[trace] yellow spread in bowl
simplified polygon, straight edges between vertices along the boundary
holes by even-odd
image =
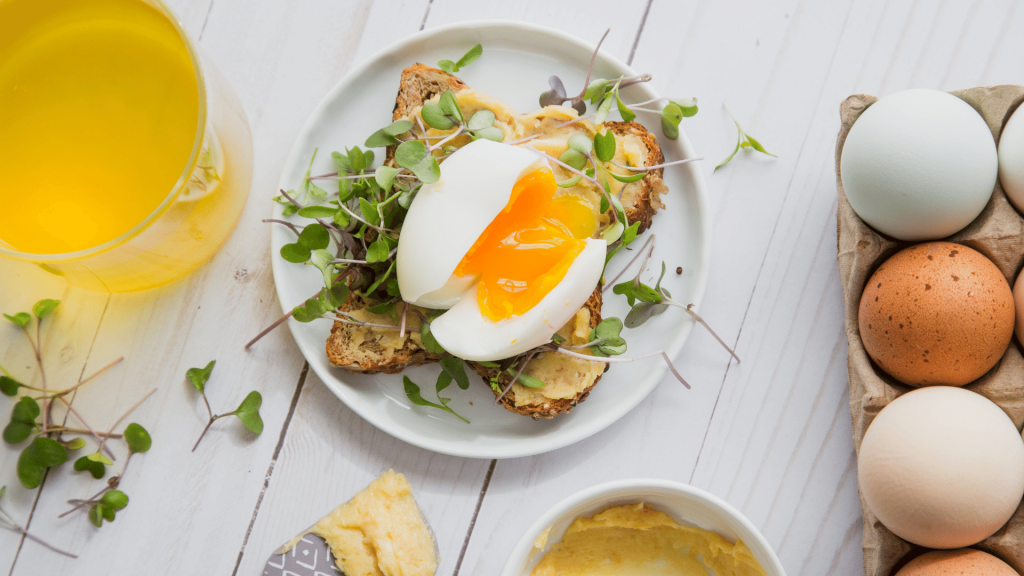
[[[715,576],[765,576],[765,571],[744,543],[738,539],[734,544],[712,531],[680,525],[667,515],[641,503],[610,508],[591,518],[577,518],[564,534],[560,542],[554,545],[532,572],[530,576],[630,576],[642,574],[646,576],[707,576],[709,568]],[[547,537],[538,540],[537,548],[543,548]]]

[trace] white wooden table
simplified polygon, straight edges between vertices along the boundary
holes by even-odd
[[[259,574],[271,551],[391,466],[407,474],[440,542],[442,575],[495,576],[523,531],[548,507],[581,488],[616,478],[647,476],[687,481],[729,500],[761,528],[791,575],[862,574],[861,522],[847,393],[846,344],[835,244],[834,148],[840,102],[851,93],[884,94],[913,86],[946,89],[1024,81],[1024,6],[1008,0],[942,3],[874,0],[700,2],[675,0],[563,2],[524,0],[491,4],[473,0],[170,0],[187,27],[236,89],[246,109],[254,136],[256,166],[250,200],[237,230],[214,260],[195,274],[162,289],[112,296],[71,289],[31,266],[0,262],[0,312],[21,311],[43,296],[64,300],[43,340],[50,381],[69,383],[123,355],[127,361],[81,389],[73,404],[95,427],[104,428],[153,386],[159,390],[132,417],[152,432],[153,450],[132,463],[121,486],[132,501],[114,523],[96,530],[82,514],[58,519],[67,499],[88,496],[103,485],[66,465],[33,492],[23,489],[15,476],[16,448],[0,448],[0,483],[9,486],[2,505],[32,532],[80,556],[73,561],[0,529],[0,572],[28,576],[58,574]],[[696,331],[677,361],[695,387],[690,392],[668,379],[629,415],[590,439],[546,455],[502,461],[468,460],[430,453],[393,439],[354,415],[309,372],[286,330],[278,330],[246,354],[243,343],[280,314],[270,273],[268,228],[260,223],[295,135],[312,108],[340,77],[379,48],[424,28],[481,17],[547,23],[594,42],[611,25],[605,49],[650,74],[663,95],[699,97],[702,111],[682,124],[701,155],[711,195],[714,227],[711,275],[702,313],[738,351],[744,363],[732,364],[708,334]],[[194,454],[189,451],[207,416],[183,373],[214,358],[219,361],[208,391],[215,408],[231,409],[251,388],[263,393],[265,431],[253,437],[236,422],[218,422]],[[740,157],[715,175],[711,168],[733,148],[736,136],[723,104],[779,159]],[[34,374],[29,348],[12,325],[0,326],[0,362],[17,375]]]

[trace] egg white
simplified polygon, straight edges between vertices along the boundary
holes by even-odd
[[[396,271],[400,290],[404,300],[415,305],[433,309],[450,309],[476,282],[476,277],[454,277],[453,272],[477,239],[508,203],[514,185],[522,176],[540,168],[548,167],[547,160],[530,151],[480,138],[456,151],[441,164],[441,177],[436,183],[425,185],[418,192],[403,223],[398,245]]]
[[[564,277],[538,304],[521,315],[498,321],[492,320],[483,315],[478,303],[476,283],[451,309],[431,322],[431,332],[439,344],[453,355],[467,360],[484,361],[508,358],[522,353],[550,341],[552,335],[572,318],[587,301],[600,280],[606,257],[606,242],[602,239],[586,239],[584,248],[569,267]]]

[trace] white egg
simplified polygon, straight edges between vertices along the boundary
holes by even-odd
[[[1000,138],[998,149],[999,179],[1006,194],[1011,203],[1020,211],[1024,211],[1024,115],[1024,106],[1017,108],[1003,129]]]
[[[979,394],[956,387],[936,386],[914,390],[899,397],[884,408],[871,423],[863,439],[858,456],[858,476],[861,492],[869,508],[888,529],[908,542],[930,548],[949,549],[973,545],[996,532],[1009,520],[1024,496],[1024,442],[1011,419],[994,403]]]
[[[586,239],[584,248],[567,270],[563,279],[544,296],[538,304],[521,315],[498,321],[485,317],[479,307],[476,288],[471,289],[458,303],[431,323],[431,332],[440,345],[450,353],[463,359],[481,361],[509,358],[550,341],[552,335],[572,318],[586,302],[600,280],[606,256],[606,241],[599,239]]]
[[[441,177],[439,182],[422,186],[410,207],[402,227],[398,246],[396,270],[400,290],[404,301],[431,309],[447,309],[452,307],[464,293],[475,285],[476,279],[452,276],[455,269],[480,235],[507,204],[516,181],[523,175],[548,165],[544,158],[528,150],[480,138],[456,151],[441,164]]]
[[[991,132],[982,117],[967,103],[951,94],[934,90],[913,89],[895,93],[878,100],[857,119],[846,138],[841,157],[841,175],[843,188],[854,210],[868,224],[883,234],[902,240],[917,241],[944,238],[964,228],[980,214],[993,193],[998,167],[996,148]]]

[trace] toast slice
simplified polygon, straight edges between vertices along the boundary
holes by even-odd
[[[398,329],[386,329],[350,324],[335,320],[326,347],[328,360],[333,366],[368,374],[380,373],[395,374],[410,366],[436,361],[445,355],[430,352],[425,349],[419,336],[420,318],[413,310],[425,313],[424,309],[412,306],[406,317],[407,333],[402,337]],[[384,314],[374,314],[366,310],[367,303],[360,294],[353,291],[341,307],[341,313],[362,322],[399,326],[405,302],[395,304],[396,315]]]
[[[601,379],[607,364],[579,359],[552,352],[542,352],[531,359],[523,372],[546,383],[541,389],[530,389],[517,382],[499,401],[508,410],[537,420],[541,418],[550,419],[560,414],[568,413],[578,404],[587,398],[596,383]],[[589,341],[589,332],[601,322],[602,292],[599,285],[575,318],[556,333],[573,346]],[[514,376],[493,367],[487,367],[475,362],[468,362],[492,389],[495,396],[499,397]]]
[[[500,402],[506,409],[535,419],[546,418],[569,412],[587,397],[608,365],[545,351],[532,359],[524,372],[545,382],[545,388],[531,389],[516,383]],[[436,361],[443,356],[425,351],[417,333],[408,334],[399,342],[395,329],[381,329],[335,322],[327,344],[328,356],[332,365],[366,373],[398,373],[407,366]],[[457,93],[472,89],[458,78],[441,70],[420,64],[416,64],[403,70],[393,112],[393,120],[411,119],[426,102],[449,90]],[[640,233],[650,227],[653,215],[663,206],[659,196],[668,190],[662,181],[663,169],[649,171],[640,181],[625,184],[620,196],[628,221],[640,223]],[[664,162],[661,148],[655,137],[639,123],[607,121],[603,126],[615,134],[618,143],[631,149],[640,160],[635,165],[655,166]],[[599,286],[573,320],[558,331],[559,335],[576,345],[589,341],[589,331],[601,321],[602,294]],[[492,379],[502,391],[511,380],[512,376],[470,361],[470,364],[490,387]],[[355,315],[367,315],[366,304],[358,295],[352,295],[342,310]],[[474,91],[474,100],[506,106],[498,101]],[[389,315],[377,315],[371,323],[396,324]],[[386,163],[393,165],[394,147],[388,147]],[[507,134],[521,128],[506,122],[504,128]],[[496,110],[499,120],[509,115]],[[413,313],[406,320],[413,326]],[[420,324],[416,315],[415,328]]]

